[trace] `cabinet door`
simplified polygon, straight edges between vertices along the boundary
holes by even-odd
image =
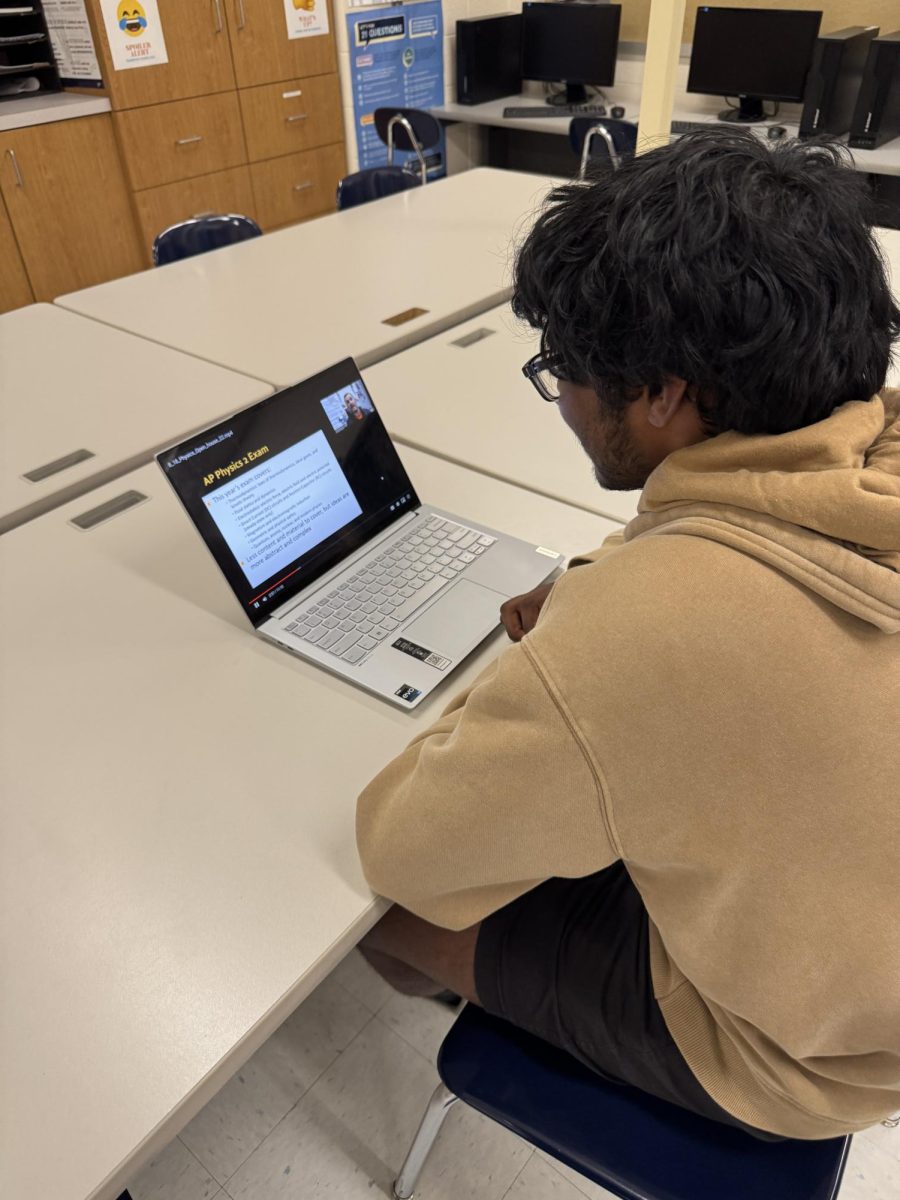
[[[0,197],[0,312],[4,312],[24,306],[33,302],[34,298],[4,203]]]
[[[289,39],[282,0],[227,0],[235,71],[239,88],[302,77],[330,73],[337,70],[334,42],[333,12],[329,0],[315,0],[316,4],[328,4],[330,33],[321,35]]]
[[[336,185],[345,173],[346,164],[343,144],[339,144],[252,164],[250,168],[256,205],[257,221],[266,231],[336,210]]]
[[[256,211],[248,167],[244,166],[185,181],[148,189],[135,194],[134,199],[138,216],[146,262],[150,265],[152,244],[157,235],[170,226],[190,217],[206,213],[227,213],[245,215],[256,220]]]
[[[109,114],[73,119],[0,133],[0,186],[37,301],[42,301],[139,270],[143,264],[129,196],[117,152]]]
[[[104,82],[114,109],[124,109],[231,90],[235,85],[224,7],[230,0],[158,0],[158,9],[168,60],[166,64],[120,70],[114,69],[99,0],[87,0]]]

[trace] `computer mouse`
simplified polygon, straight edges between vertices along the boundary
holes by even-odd
[[[624,106],[616,105],[611,108],[611,116],[616,119],[621,119],[625,117],[626,110]]]
[[[776,141],[786,136],[787,131],[783,126],[777,125],[773,125],[768,127],[767,135],[770,140]]]

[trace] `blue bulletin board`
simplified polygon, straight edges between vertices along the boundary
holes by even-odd
[[[392,104],[423,109],[443,104],[444,94],[442,9],[440,0],[417,0],[373,9],[367,8],[347,13],[346,18],[354,104],[354,119],[360,169],[387,163],[387,150],[376,134],[373,116],[375,108]],[[446,174],[445,138],[442,132],[440,145],[426,152],[429,180]],[[416,157],[413,153],[396,151],[394,161],[401,164]]]

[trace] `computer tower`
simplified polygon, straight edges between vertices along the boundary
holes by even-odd
[[[849,146],[860,149],[874,149],[900,135],[900,30],[876,38],[872,41],[851,127]]]
[[[522,14],[497,14],[482,18],[456,21],[456,74],[457,102],[463,104],[478,104],[502,97],[520,94],[522,85],[521,64]]]
[[[849,132],[871,44],[880,31],[877,26],[866,27],[855,26],[820,36],[816,42],[807,82],[799,128],[799,137],[807,138],[822,134],[839,135]]]

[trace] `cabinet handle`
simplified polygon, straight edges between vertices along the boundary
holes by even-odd
[[[224,30],[224,21],[223,12],[221,4],[221,0],[213,0],[215,15],[215,30],[216,34],[221,34]]]
[[[7,154],[11,160],[16,180],[16,186],[20,188],[24,188],[24,182],[15,152],[9,148]]]
[[[244,29],[246,22],[246,17],[244,4],[244,0],[235,0],[235,8],[237,16],[237,27],[239,31]]]
[[[308,113],[301,113],[299,114],[290,115],[285,117],[285,121],[288,123],[291,123],[304,120],[308,118]]]
[[[178,146],[200,143],[203,139],[202,135],[196,135],[194,136],[178,139],[174,142]]]
[[[313,187],[314,185],[313,181],[307,181],[302,183],[296,184],[293,187],[293,191],[298,192],[303,191]]]

